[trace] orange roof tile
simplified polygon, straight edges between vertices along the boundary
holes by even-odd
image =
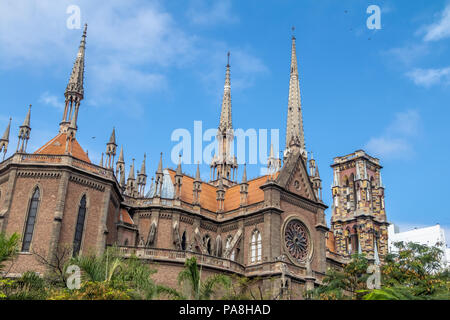
[[[217,187],[204,182],[202,182],[200,198],[200,203],[201,207],[211,211],[216,212],[218,208],[216,197]],[[262,176],[248,181],[248,204],[253,204],[264,200],[264,192],[260,188],[267,180],[267,176]],[[240,186],[237,184],[227,189],[225,193],[224,210],[227,211],[233,210],[239,208],[240,204]],[[194,178],[189,176],[183,175],[181,194],[181,200],[189,203],[193,203],[193,186]],[[175,171],[171,169],[168,169],[173,183],[175,182]]]
[[[129,224],[133,225],[134,223],[134,222],[130,216],[127,210],[123,208],[120,210],[119,217],[119,221]]]
[[[65,154],[66,141],[67,135],[64,133],[60,133],[48,142],[43,146],[34,152],[36,154],[63,155]],[[83,150],[75,138],[72,147],[72,156],[76,158],[86,162],[91,163],[91,162],[87,154]]]

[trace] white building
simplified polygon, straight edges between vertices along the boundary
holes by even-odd
[[[441,248],[444,252],[442,263],[444,267],[450,267],[450,248],[447,248],[447,245],[445,237],[444,229],[438,224],[434,226],[422,228],[416,228],[412,230],[401,232],[397,226],[391,223],[388,228],[388,247],[390,252],[394,252],[398,250],[395,248],[394,243],[402,241],[405,242],[412,242],[424,245],[433,246],[438,245],[436,244],[441,243]]]

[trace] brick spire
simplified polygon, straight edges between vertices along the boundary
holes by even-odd
[[[81,100],[83,100],[84,96],[84,90],[83,86],[84,80],[85,52],[86,41],[87,25],[86,23],[85,25],[83,33],[78,52],[72,71],[68,84],[65,91],[65,107],[62,120],[60,124],[60,133],[64,133],[68,130],[73,117],[75,126],[77,122],[78,112]]]
[[[303,122],[301,104],[301,97],[299,85],[299,79],[297,62],[295,37],[293,34],[292,38],[291,59],[288,106],[287,120],[286,135],[286,148],[288,152],[295,148],[299,148],[305,158],[307,157],[304,138]]]

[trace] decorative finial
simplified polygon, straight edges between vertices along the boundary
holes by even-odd
[[[292,29],[292,38],[295,39],[295,33],[294,35],[295,30],[295,26],[292,26],[291,31]]]
[[[227,57],[227,67],[231,66],[230,65],[229,63],[230,61],[230,53],[228,50]]]

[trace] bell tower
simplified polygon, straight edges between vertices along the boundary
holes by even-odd
[[[361,149],[351,154],[341,157],[335,157],[332,165],[334,176],[332,187],[333,204],[332,208],[331,227],[335,240],[335,249],[337,253],[346,256],[357,253],[364,253],[370,259],[376,260],[380,258],[376,255],[384,256],[388,251],[387,232],[388,223],[386,219],[384,196],[384,188],[381,177],[381,166],[378,159],[370,156]]]

